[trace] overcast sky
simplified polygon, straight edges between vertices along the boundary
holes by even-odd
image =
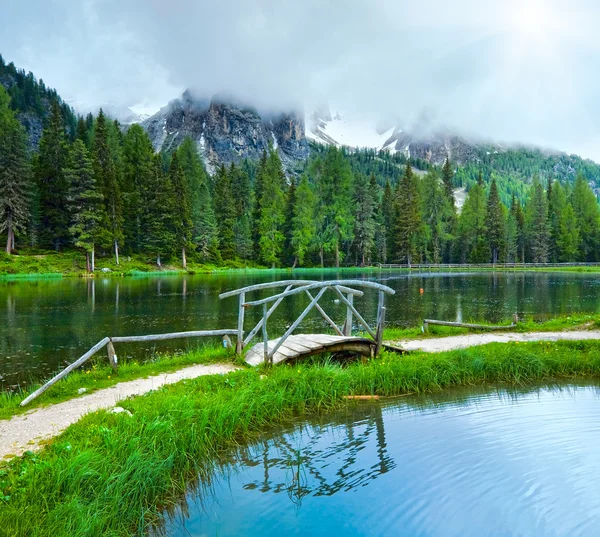
[[[585,0],[482,0],[193,0],[3,0],[0,27],[0,51],[6,60],[31,71],[65,96],[89,105],[107,102],[130,106],[144,101],[155,107],[167,103],[188,87],[205,96],[223,91],[262,107],[278,109],[329,102],[333,107],[374,118],[400,118],[409,125],[427,116],[429,123],[500,141],[529,143],[579,153],[600,161],[600,39],[596,38],[600,24],[600,2]]]

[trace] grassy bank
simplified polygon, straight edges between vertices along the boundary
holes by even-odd
[[[25,413],[34,408],[64,401],[88,394],[103,388],[109,387],[118,383],[174,371],[191,365],[200,364],[233,362],[235,358],[230,351],[225,349],[221,345],[213,346],[207,345],[191,351],[173,355],[157,355],[150,360],[144,361],[130,360],[121,362],[116,375],[108,364],[105,357],[98,357],[88,367],[73,372],[63,379],[24,408],[19,406],[21,401],[28,395],[40,387],[42,383],[34,383],[26,389],[18,392],[6,392],[0,391],[0,420],[9,418],[17,414]],[[84,394],[77,393],[82,387],[86,390]]]
[[[34,408],[64,401],[81,396],[77,391],[82,388],[87,389],[84,395],[126,381],[172,371],[195,364],[237,361],[237,357],[219,345],[212,346],[208,345],[195,350],[173,355],[157,355],[148,361],[124,360],[120,363],[118,373],[114,374],[103,354],[97,356],[89,366],[72,373],[24,408],[19,406],[20,402],[42,384],[35,382],[22,391],[9,393],[0,391],[0,420],[8,419],[14,415],[26,412]],[[510,332],[542,332],[572,330],[600,329],[600,316],[585,314],[575,314],[538,322],[532,319],[522,320],[516,328],[511,328]],[[420,326],[408,328],[387,328],[384,333],[384,341],[397,341],[465,335],[471,333],[481,333],[486,331],[432,325],[427,333],[423,333]],[[497,324],[510,324],[510,319]],[[479,324],[487,324],[481,321],[469,321]]]
[[[268,427],[347,404],[342,396],[373,394],[384,396],[436,391],[447,387],[488,383],[523,386],[535,383],[600,377],[600,342],[563,342],[557,343],[497,344],[438,354],[384,355],[379,359],[342,367],[328,362],[274,368],[269,371],[245,370],[222,377],[204,377],[179,383],[122,403],[133,416],[96,412],[68,429],[63,435],[37,455],[30,454],[6,464],[0,471],[0,525],[7,536],[113,536],[142,534],[159,519],[163,509],[175,503],[185,491],[187,482],[197,476],[209,481],[215,462],[223,451],[237,443],[250,441]]]

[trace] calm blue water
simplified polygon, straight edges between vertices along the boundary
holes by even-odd
[[[513,537],[597,537],[600,533],[600,390],[595,387],[573,387],[547,388],[524,394],[456,392],[442,399],[404,398],[387,405],[366,404],[317,422],[301,423],[291,430],[273,432],[261,441],[239,451],[222,469],[209,488],[192,491],[164,528],[169,537],[248,536],[300,536]]]

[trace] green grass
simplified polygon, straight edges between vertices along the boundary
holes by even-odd
[[[569,330],[592,330],[600,328],[600,316],[592,314],[578,314],[560,316],[545,320],[538,320],[531,318],[520,319],[517,327],[507,328],[507,331],[520,333],[535,332],[543,332]],[[387,328],[384,332],[384,339],[388,341],[395,341],[434,338],[444,337],[474,333],[486,333],[485,329],[475,329],[430,325],[427,332],[423,332],[421,325],[413,327],[403,328]],[[510,325],[513,320],[507,319],[494,323],[470,319],[463,322],[475,324],[490,325]]]
[[[429,392],[451,387],[489,384],[520,387],[540,383],[600,378],[600,342],[589,342],[495,344],[439,354],[383,355],[380,359],[340,366],[330,361],[279,367],[268,370],[244,370],[224,377],[214,376],[185,381],[121,403],[133,416],[100,412],[86,416],[38,454],[28,454],[5,464],[0,471],[0,526],[6,536],[109,536],[142,535],[159,519],[164,509],[176,504],[185,492],[188,483],[198,477],[204,483],[209,482],[217,461],[224,451],[238,444],[250,441],[274,425],[288,423],[350,403],[342,396],[370,394],[384,396]]]
[[[121,362],[116,375],[112,370],[105,359],[99,358],[90,364],[87,368],[75,371],[49,389],[25,407],[20,407],[20,402],[28,395],[40,387],[42,383],[36,383],[19,392],[6,392],[0,391],[0,420],[9,418],[15,415],[26,412],[34,408],[64,401],[85,395],[100,389],[109,387],[121,382],[174,371],[195,364],[233,362],[234,358],[231,352],[220,346],[211,346],[207,345],[194,350],[173,355],[156,355],[151,360],[143,361],[134,360]],[[83,394],[77,394],[80,387],[88,390]]]

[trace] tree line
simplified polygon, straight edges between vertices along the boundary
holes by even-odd
[[[298,177],[287,178],[276,149],[265,151],[258,163],[222,165],[209,176],[194,143],[189,137],[171,154],[155,153],[147,133],[137,124],[125,130],[102,114],[78,119],[74,136],[69,136],[60,104],[54,100],[37,152],[28,151],[25,133],[11,108],[8,94],[0,87],[0,231],[5,234],[8,255],[18,248],[54,249],[77,248],[85,255],[87,271],[94,271],[96,254],[112,255],[118,265],[120,255],[142,255],[161,266],[166,259],[186,267],[189,259],[201,263],[229,264],[241,262],[272,266],[331,266],[388,263],[597,261],[600,257],[600,215],[596,197],[582,174],[571,184],[533,179],[524,203],[514,193],[508,205],[502,201],[495,178],[486,186],[481,173],[469,190],[460,213],[456,208],[454,191],[460,171],[448,159],[442,168],[415,172],[409,159],[389,170],[401,176],[382,185],[374,173],[361,173],[358,159],[335,147],[319,148]],[[366,154],[361,158],[382,164],[374,155]]]

